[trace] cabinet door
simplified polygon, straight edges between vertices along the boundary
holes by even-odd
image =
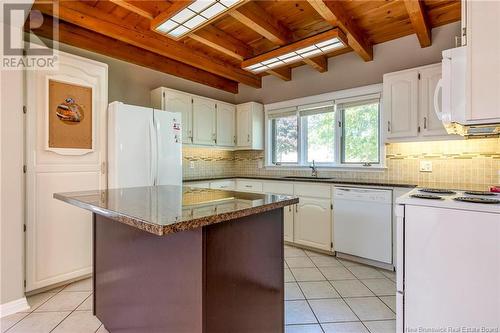
[[[300,202],[296,206],[294,229],[294,242],[300,244],[324,250],[330,251],[331,249],[332,222],[331,205],[330,199],[324,199],[305,197],[299,197]]]
[[[467,13],[467,53],[469,101],[467,108],[466,120],[471,121],[485,123],[493,123],[500,122],[500,39],[497,37],[500,32],[500,1],[466,1]],[[494,39],[490,36],[496,36]]]
[[[193,97],[193,143],[201,145],[214,145],[216,140],[216,125],[215,127],[216,111],[215,102],[211,100],[201,98]]]
[[[447,133],[442,122],[437,118],[434,106],[434,97],[436,85],[441,77],[441,64],[437,64],[436,66],[430,67],[420,70],[420,85],[419,94],[420,118],[420,124],[423,136],[438,136],[447,135]],[[437,99],[441,102],[441,98]]]
[[[238,106],[237,113],[237,131],[236,129],[237,137],[237,147],[249,147],[251,144],[251,109],[249,105]]]
[[[294,213],[295,205],[289,205],[291,206],[284,207],[284,240],[287,241],[292,242],[294,241],[294,237],[293,233],[294,229]]]
[[[230,104],[222,103],[218,103],[217,106],[217,146],[229,146],[231,147],[235,145],[235,106]]]
[[[384,109],[386,125],[385,129],[388,139],[393,138],[414,137],[418,136],[418,71],[412,71],[392,74],[384,76],[383,90],[384,100]]]
[[[182,143],[192,143],[192,99],[190,95],[171,91],[167,91],[164,96],[165,100],[164,103],[166,111],[173,112],[180,112],[182,117],[181,121],[182,137]]]

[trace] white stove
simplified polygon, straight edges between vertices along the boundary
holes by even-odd
[[[493,193],[424,189],[418,188],[397,199],[396,215],[397,219],[397,332],[451,332],[449,328],[466,329],[457,332],[500,332],[500,195]]]

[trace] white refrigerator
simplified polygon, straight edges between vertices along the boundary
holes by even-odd
[[[125,104],[121,102],[112,102],[108,108],[108,188],[118,188],[163,185],[182,185],[182,150],[181,125],[181,114],[176,112],[170,112],[143,107]]]

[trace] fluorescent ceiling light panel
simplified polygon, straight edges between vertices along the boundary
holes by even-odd
[[[168,36],[178,39],[184,36],[207,22],[207,21],[212,19],[244,0],[195,0],[193,3],[176,14],[168,20],[155,27],[155,30]]]
[[[330,52],[335,49],[343,47],[344,45],[342,41],[336,37],[325,41],[301,48],[291,52],[262,61],[244,68],[246,70],[250,71],[254,73],[258,73],[266,70],[266,68],[272,68],[282,66],[300,61],[309,58]]]

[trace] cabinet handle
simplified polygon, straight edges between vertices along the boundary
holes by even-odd
[[[250,143],[250,134],[248,134],[247,138],[247,142]]]
[[[427,118],[425,117],[423,118],[424,122],[424,126],[423,124],[424,129],[427,129]]]
[[[296,204],[295,206],[295,210],[298,214],[298,204]]]
[[[391,123],[392,122],[388,121],[388,127],[387,128],[388,132],[391,132]]]
[[[288,206],[289,210],[290,213],[292,210],[292,206]]]

